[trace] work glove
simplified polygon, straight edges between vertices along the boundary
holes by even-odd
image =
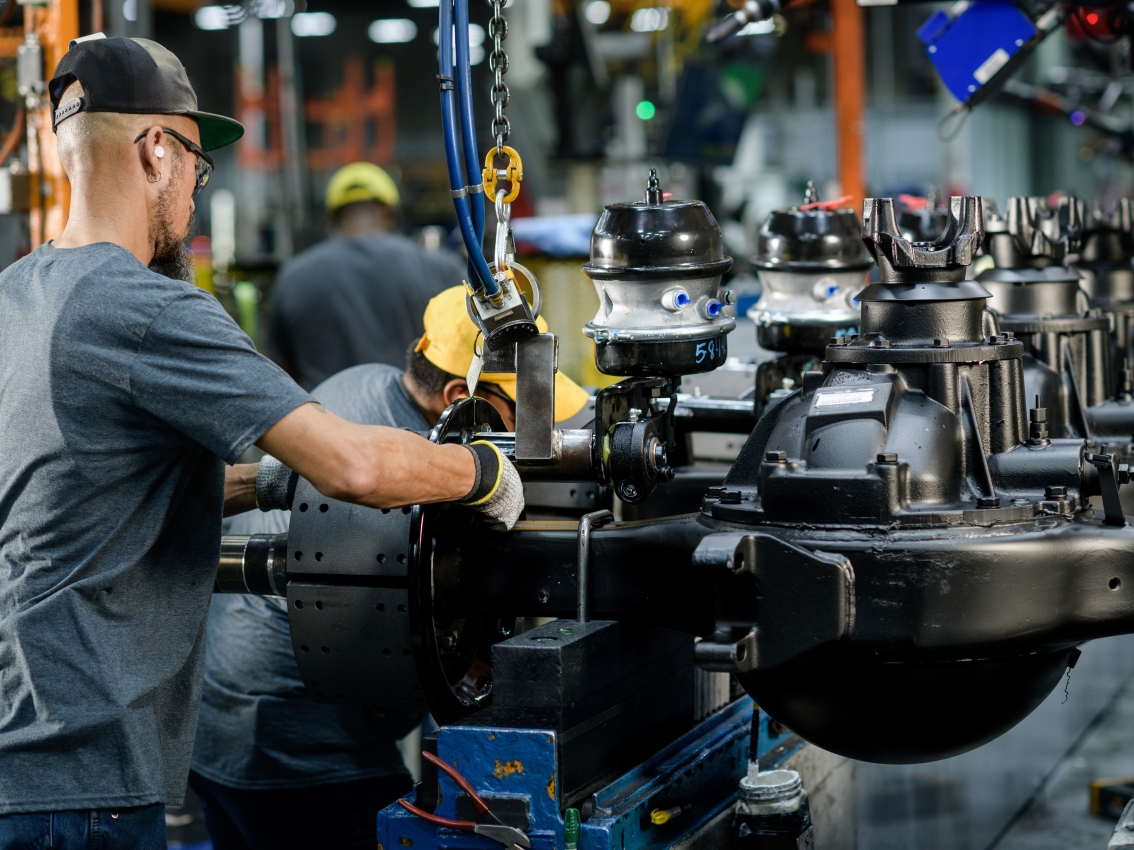
[[[299,476],[287,466],[274,457],[267,455],[259,463],[256,478],[256,504],[261,511],[282,510],[290,510]]]
[[[475,441],[466,447],[472,452],[476,463],[476,480],[472,491],[460,503],[483,514],[489,528],[498,531],[507,531],[513,528],[525,506],[522,482],[513,465],[505,459],[497,447],[487,441]]]

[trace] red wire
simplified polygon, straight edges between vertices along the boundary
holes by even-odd
[[[907,208],[915,212],[919,212],[928,207],[928,198],[906,194],[900,194],[897,201]]]
[[[836,199],[824,201],[820,201],[803,205],[798,209],[805,210],[812,210],[833,211],[853,199],[849,194]]]
[[[471,785],[456,769],[434,754],[428,751],[423,751],[422,757],[439,768],[458,784],[469,797],[479,814],[483,814],[489,810],[488,806]]]

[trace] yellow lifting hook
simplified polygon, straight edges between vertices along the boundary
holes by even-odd
[[[506,169],[498,170],[494,167],[494,161],[498,150],[497,146],[492,146],[487,153],[483,172],[484,192],[489,201],[496,203],[498,180],[510,180],[510,188],[508,192],[503,198],[503,203],[511,203],[518,196],[523,175],[521,158],[515,149],[505,145],[500,148],[508,159],[508,165]]]

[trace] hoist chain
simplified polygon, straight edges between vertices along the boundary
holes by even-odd
[[[507,72],[509,65],[508,56],[503,47],[503,42],[508,36],[508,24],[503,15],[504,0],[489,0],[493,9],[493,15],[489,23],[489,34],[492,40],[492,49],[489,55],[489,66],[495,76],[491,90],[491,101],[495,108],[495,115],[492,122],[492,132],[496,140],[497,153],[503,156],[503,148],[510,135],[510,123],[503,112],[510,102],[509,87],[503,82],[503,75]]]

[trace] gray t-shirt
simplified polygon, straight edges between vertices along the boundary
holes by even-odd
[[[428,301],[443,290],[460,284],[466,275],[463,264],[449,251],[426,251],[405,236],[389,235],[328,239],[295,256],[282,267],[270,295],[269,354],[295,376],[300,385],[309,390],[342,370],[365,363],[381,363],[402,367],[409,344],[423,334],[423,314]]]
[[[193,286],[152,273],[121,246],[101,243],[67,251],[43,246],[0,273],[0,771],[0,814],[181,803],[187,778],[204,658],[205,623],[219,554],[224,468],[288,412],[311,399],[275,365],[262,357],[214,298]]]
[[[394,713],[384,714],[363,707],[317,703],[307,697],[292,649],[285,601],[247,595],[224,595],[215,597],[208,624],[205,676],[192,770],[217,783],[239,789],[283,789],[334,783],[405,772],[394,741],[412,729],[419,719]],[[338,415],[357,423],[425,430],[429,427],[400,384],[401,372],[389,366],[371,364],[351,368],[330,378],[312,392],[315,398]],[[283,533],[288,530],[289,511],[249,512],[233,518],[231,534]]]

